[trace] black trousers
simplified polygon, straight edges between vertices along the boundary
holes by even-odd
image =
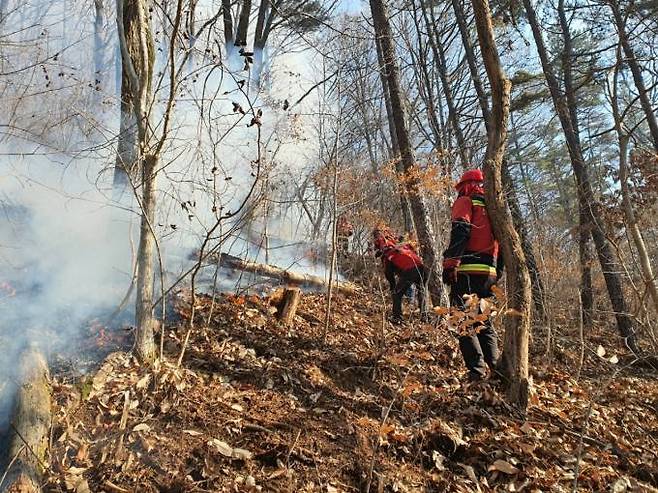
[[[416,290],[421,316],[427,315],[426,301],[425,303],[428,275],[428,270],[424,267],[417,267],[406,271],[402,271],[399,275],[392,293],[393,301],[393,318],[402,318],[402,302],[404,296],[412,285],[416,285]]]
[[[497,335],[491,324],[491,320],[487,321],[470,329],[468,334],[459,337],[459,345],[466,367],[472,375],[481,377],[485,375],[487,366],[493,370],[497,362],[499,354],[497,340]],[[487,298],[492,296],[491,287],[495,282],[494,278],[481,275],[474,275],[458,274],[456,283],[451,286],[450,300],[451,306],[461,309],[465,308],[464,294],[474,294],[481,298]]]

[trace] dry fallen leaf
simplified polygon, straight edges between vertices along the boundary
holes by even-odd
[[[602,345],[599,345],[597,349],[597,355],[600,357],[604,357],[606,352]]]
[[[194,436],[198,436],[202,435],[202,433],[198,431],[194,430],[183,430],[183,433],[190,434],[188,435]]]
[[[446,315],[450,312],[449,308],[444,307],[440,306],[435,306],[434,308],[433,306],[433,311],[438,315]]]
[[[526,434],[527,434],[534,429],[532,427],[529,422],[525,422],[520,428],[520,432],[521,431]]]
[[[253,455],[251,452],[245,449],[237,448],[236,448],[232,450],[232,457],[236,459],[245,460],[251,459]]]
[[[517,474],[521,471],[508,462],[502,459],[498,459],[487,469],[490,471],[498,471],[502,472],[506,474]]]
[[[208,445],[214,446],[219,452],[221,454],[227,457],[232,457],[233,452],[233,448],[229,445],[221,440],[216,439],[212,439],[208,441]]]
[[[150,431],[151,429],[149,425],[145,423],[141,423],[137,425],[132,429],[133,432],[146,431]]]

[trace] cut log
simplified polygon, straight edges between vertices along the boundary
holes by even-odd
[[[20,385],[17,390],[11,429],[9,435],[10,441],[7,460],[12,464],[0,489],[1,493],[32,493],[41,491],[40,480],[46,460],[49,432],[51,424],[51,391],[47,364],[42,354],[36,348],[27,348],[21,356],[18,366],[18,374]]]
[[[294,319],[301,296],[301,289],[298,287],[289,287],[284,290],[283,296],[278,307],[277,316],[285,325],[289,325]]]
[[[308,274],[301,274],[270,265],[245,260],[225,253],[220,253],[220,266],[254,273],[261,276],[279,280],[290,285],[299,286],[327,287],[328,281],[321,277]],[[353,283],[342,281],[334,281],[334,287],[339,291],[352,294],[360,291],[360,287]]]

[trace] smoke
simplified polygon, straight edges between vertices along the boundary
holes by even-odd
[[[0,283],[7,280],[17,292],[1,323],[1,336],[17,347],[28,342],[41,344],[46,351],[74,340],[85,321],[115,308],[131,281],[131,241],[135,250],[140,211],[136,200],[115,204],[110,198],[119,114],[115,73],[116,40],[113,11],[105,11],[103,43],[94,40],[94,10],[74,13],[66,1],[26,1],[19,17],[10,2],[8,10],[13,28],[6,45],[0,44],[4,61],[13,68],[12,74],[0,81],[10,111],[0,141],[2,195],[0,201]],[[246,71],[230,74],[219,67],[200,39],[179,93],[170,135],[163,153],[158,183],[159,205],[155,228],[170,284],[190,266],[189,254],[197,249],[219,214],[234,212],[246,201],[242,211],[221,223],[210,245],[223,241],[221,251],[321,276],[325,269],[306,254],[311,246],[299,241],[307,229],[298,209],[291,207],[255,211],[256,221],[242,222],[257,197],[266,191],[259,183],[247,201],[257,173],[274,184],[282,175],[299,174],[315,153],[303,120],[282,109],[285,100],[294,101],[305,92],[304,83],[312,82],[307,54],[302,51],[279,59],[277,71],[268,74],[267,90],[259,93]],[[165,84],[157,95],[153,121],[159,129],[163,99],[168,90]],[[159,56],[156,74],[166,71],[165,57]],[[105,65],[103,74],[94,73],[94,60]],[[314,105],[312,95],[298,110]],[[251,121],[260,109],[262,116],[257,123]]]

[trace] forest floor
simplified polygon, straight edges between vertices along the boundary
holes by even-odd
[[[444,328],[418,322],[413,316],[400,327],[383,322],[381,293],[334,297],[332,326],[323,340],[326,297],[322,294],[304,294],[294,325],[286,327],[275,319],[272,299],[250,296],[220,295],[214,303],[208,296],[198,297],[196,324],[199,328],[193,330],[181,369],[174,366],[189,319],[189,293],[181,292],[176,296],[179,328],[167,330],[166,361],[150,369],[141,367],[126,353],[112,353],[92,379],[74,381],[62,374],[54,379],[54,419],[47,491],[138,492],[256,491],[319,492],[380,491],[404,492],[421,491],[574,491],[576,477],[578,491],[658,491],[658,480],[658,380],[655,372],[625,366],[625,357],[616,358],[605,331],[590,333],[580,381],[574,379],[580,355],[577,336],[562,335],[551,361],[538,352],[532,356],[533,394],[525,417],[507,405],[502,392],[493,382],[467,384],[456,341]]]

